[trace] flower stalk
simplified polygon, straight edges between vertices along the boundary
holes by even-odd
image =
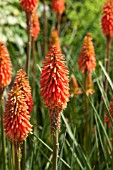
[[[44,6],[44,14],[43,12],[44,18],[44,57],[46,54],[48,49],[47,44],[47,22],[46,9],[46,0],[43,0]]]
[[[6,150],[5,152],[6,145],[5,134],[3,124],[3,119],[4,105],[4,99],[3,96],[0,100],[1,116],[1,132],[2,146],[2,152],[3,166],[3,170],[6,170]]]
[[[88,115],[89,108],[88,97],[87,99],[88,95],[87,97],[87,89],[88,89],[87,85],[88,87],[87,80],[88,71],[85,71],[85,93],[86,91],[85,98],[85,146],[86,152],[88,150],[89,140],[89,113]]]
[[[111,37],[108,35],[106,38],[106,43],[107,41],[106,48],[106,54],[107,52],[106,57],[106,70],[107,74],[109,74],[110,64],[110,58],[111,44]],[[105,94],[107,94],[108,88],[108,80],[106,76],[105,77],[105,84],[104,88],[105,90]]]
[[[63,16],[59,13],[58,12],[57,19],[58,23],[57,27],[58,35],[60,34],[61,20],[61,16]]]
[[[15,157],[15,170],[21,170],[21,165],[20,167],[21,163],[20,165],[21,161],[21,153],[20,144],[16,143],[14,143]]]
[[[59,133],[58,130],[56,130],[54,135],[53,136],[53,170],[58,170],[57,164],[58,160],[58,152],[59,148],[58,137]]]
[[[31,42],[32,38],[31,40],[31,35],[32,21],[32,14],[33,13],[29,12],[25,15],[27,15],[27,31],[28,37],[27,48],[27,52],[26,65],[26,72],[29,77],[29,71],[30,65],[29,67],[30,62],[31,50]]]
[[[54,45],[53,45],[48,53],[45,58],[45,62],[43,62],[43,68],[42,70],[40,82],[41,86],[41,95],[43,96],[43,100],[45,105],[48,109],[49,110],[50,124],[51,134],[53,137],[53,170],[57,170],[58,150],[59,146],[58,141],[58,133],[60,130],[60,119],[61,113],[66,107],[69,100],[69,82],[68,75],[69,75],[67,67],[65,64],[65,59],[60,50]]]

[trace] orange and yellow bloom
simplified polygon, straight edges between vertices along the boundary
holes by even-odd
[[[18,142],[18,143],[23,141],[23,139],[24,141],[30,132],[31,134],[32,128],[32,126],[29,121],[30,119],[31,104],[29,107],[28,102],[28,101],[32,100],[29,98],[31,97],[29,83],[26,76],[25,71],[24,73],[21,69],[18,73],[14,83],[14,85],[8,95],[8,99],[6,103],[4,117],[4,127],[6,134],[7,137],[13,142]],[[22,73],[24,74],[21,74]]]
[[[41,75],[40,81],[41,89],[41,95],[43,96],[43,100],[45,105],[49,110],[50,119],[51,127],[51,133],[53,134],[55,130],[55,129],[60,130],[60,114],[66,107],[67,103],[69,99],[69,86],[68,73],[67,66],[65,66],[66,61],[60,50],[59,51],[55,45],[53,45],[46,57],[45,59],[46,61],[42,63],[44,64],[43,69]]]
[[[83,73],[86,71],[91,71],[95,70],[96,64],[95,53],[93,44],[92,39],[92,37],[90,33],[86,36],[85,36],[81,51],[80,53],[78,62],[79,68],[80,69],[82,70],[82,74]]]

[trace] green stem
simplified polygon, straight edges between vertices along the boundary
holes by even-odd
[[[58,25],[57,27],[58,35],[60,34],[61,20],[61,14],[58,13],[57,17]]]
[[[20,146],[17,142],[15,145],[14,143],[15,156],[15,170],[21,170],[20,166],[21,160],[21,153]]]
[[[106,45],[107,49],[105,50],[107,50],[106,63],[106,71],[109,75],[110,63],[110,58],[111,44],[111,37],[109,36],[107,36],[107,44]],[[107,94],[108,86],[108,81],[106,76],[105,79],[105,84],[104,88],[105,90],[105,94]]]
[[[47,22],[46,9],[46,0],[43,0],[44,6],[44,57],[46,54],[48,49],[47,44]]]
[[[28,13],[26,14],[27,20],[27,31],[28,37],[27,50],[27,54],[26,67],[26,72],[29,77],[29,71],[30,65],[29,67],[30,62],[31,50],[31,42],[32,38],[31,40],[31,35],[32,21],[32,13]]]
[[[112,137],[112,153],[111,166],[113,170],[113,135]]]
[[[89,114],[88,116],[89,105],[86,93],[85,96],[85,150],[88,151],[89,139]],[[85,90],[87,93],[87,76],[88,72],[86,70],[85,75]]]
[[[35,65],[36,61],[36,50],[35,43],[32,37],[32,75],[33,73],[32,80],[32,87],[33,93],[34,95],[35,87],[35,81],[36,69]]]
[[[25,170],[26,168],[26,143],[27,142],[23,141],[22,148],[22,161],[21,159],[22,170]]]
[[[6,144],[5,135],[3,123],[3,119],[4,105],[4,98],[1,97],[0,104],[1,102],[1,107],[0,105],[1,109],[1,133],[2,147],[2,152],[3,166],[3,170],[6,170],[6,164],[7,166],[6,161],[6,150],[5,152]]]
[[[57,164],[58,158],[58,148],[59,150],[58,136],[59,132],[56,130],[55,134],[53,136],[53,170],[58,170]]]
[[[16,168],[15,163],[15,147],[13,142],[12,145],[12,158],[13,170],[15,170],[15,166]]]
[[[27,32],[28,36],[27,51],[26,66],[26,72],[29,78],[30,61],[31,51],[31,43],[32,39],[31,35],[32,21],[32,13],[28,12],[27,14],[26,12],[27,26]],[[22,147],[22,170],[25,170],[26,156],[26,143],[24,140]]]

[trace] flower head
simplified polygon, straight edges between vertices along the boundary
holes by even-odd
[[[31,88],[29,84],[28,77],[27,79],[27,75],[21,68],[17,73],[17,75],[15,79],[14,85],[17,87],[18,86],[21,90],[22,92],[23,90],[23,94],[26,100],[26,103],[28,107],[28,112],[31,113],[33,108],[33,102],[31,92]]]
[[[113,98],[111,102],[110,101],[109,112],[113,121]],[[105,120],[106,124],[107,122],[108,124],[109,129],[112,125],[112,123],[109,116],[108,117],[108,113],[106,113]]]
[[[76,79],[74,75],[72,75],[71,78],[72,89],[72,93],[71,96],[73,97],[75,95],[82,94],[83,93],[79,87]]]
[[[90,33],[86,36],[85,36],[81,51],[79,57],[78,63],[79,67],[79,69],[81,69],[83,73],[86,71],[91,71],[95,69],[96,65],[95,53],[93,44],[92,39],[92,37]]]
[[[40,82],[41,86],[41,94],[43,97],[43,99],[44,103],[49,110],[50,116],[51,129],[51,133],[53,134],[55,129],[59,130],[60,128],[60,112],[65,109],[68,101],[69,95],[69,86],[68,81],[69,83],[68,77],[68,73],[67,66],[65,66],[65,59],[60,50],[59,51],[55,45],[53,45],[46,57],[46,61],[42,63],[44,64],[43,69],[41,74],[41,78]]]
[[[49,49],[50,48],[54,45],[60,50],[61,50],[60,43],[60,39],[58,35],[58,33],[56,29],[53,29],[53,31],[51,33],[49,45]]]
[[[0,42],[0,89],[2,89],[6,86],[10,84],[12,76],[12,67],[11,60],[10,60],[8,51],[6,47],[3,42]]]
[[[21,86],[22,86],[21,83],[14,83],[14,87],[12,89],[9,93],[8,95],[8,99],[6,103],[4,117],[4,127],[6,134],[7,137],[13,142],[21,142],[26,139],[26,138],[28,135],[32,130],[32,126],[29,121],[30,119],[29,110],[29,106],[27,104],[28,98],[27,100],[26,94],[24,94],[26,88],[23,90]]]
[[[55,12],[58,13],[62,14],[64,12],[65,8],[65,0],[52,0],[52,7]]]
[[[113,1],[111,0],[106,0],[108,1],[104,4],[103,9],[103,15],[101,20],[101,24],[103,33],[105,36],[109,36],[112,37],[113,35]]]
[[[28,12],[33,12],[36,8],[39,1],[40,0],[21,0],[20,3],[23,10],[23,11]]]
[[[40,32],[40,26],[38,17],[36,11],[34,11],[32,21],[32,36],[34,41],[36,41],[37,37]]]

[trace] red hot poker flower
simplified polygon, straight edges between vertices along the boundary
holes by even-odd
[[[43,97],[43,99],[44,103],[49,110],[50,119],[51,127],[51,133],[53,134],[55,130],[60,130],[60,112],[65,109],[68,101],[69,95],[69,86],[68,81],[69,83],[68,77],[68,73],[67,66],[65,66],[65,62],[66,62],[63,55],[62,55],[61,51],[57,49],[55,45],[53,45],[46,57],[46,61],[42,63],[44,64],[43,69],[41,74],[41,78],[40,82],[41,86],[41,94]]]
[[[16,73],[18,73],[15,79],[14,85],[19,87],[21,90],[22,92],[23,90],[23,94],[26,100],[26,103],[28,107],[28,112],[31,113],[33,108],[33,101],[31,93],[31,88],[29,84],[28,77],[27,79],[27,74],[21,69]]]
[[[14,86],[8,95],[8,99],[6,103],[4,117],[4,127],[6,134],[7,137],[13,142],[18,142],[18,143],[23,141],[24,140],[25,140],[28,135],[32,130],[32,126],[29,121],[30,117],[28,110],[28,106],[27,105],[25,96],[23,94],[23,90],[22,92],[21,87],[14,85]]]
[[[65,0],[52,0],[52,7],[55,12],[58,13],[62,14],[64,12],[65,8]]]
[[[103,9],[103,15],[101,21],[102,30],[104,35],[107,36],[113,37],[113,1],[111,0],[106,0],[108,1],[104,4]]]
[[[28,12],[33,12],[36,8],[39,1],[40,0],[21,0],[20,3],[23,10],[23,11]]]
[[[11,60],[10,60],[8,51],[3,42],[0,42],[0,88],[1,90],[6,86],[10,84],[12,76],[12,67]]]
[[[96,65],[95,53],[93,44],[92,39],[92,37],[90,33],[86,36],[85,36],[81,51],[79,57],[78,63],[79,67],[79,69],[81,69],[83,73],[86,71],[93,71],[95,69]]]
[[[32,26],[32,36],[34,41],[36,41],[37,37],[40,32],[40,26],[38,17],[36,11],[33,13]]]
[[[60,39],[58,35],[58,33],[56,29],[53,29],[53,31],[51,33],[49,45],[49,49],[50,48],[54,45],[60,50],[61,50],[60,43]]]

